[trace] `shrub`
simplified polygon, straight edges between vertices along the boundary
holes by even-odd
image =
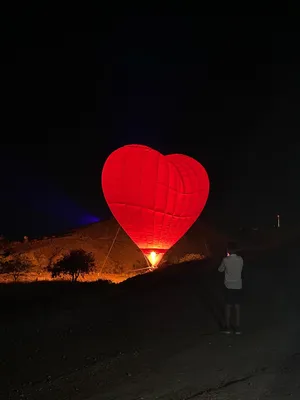
[[[60,277],[62,275],[71,277],[71,281],[76,282],[80,276],[84,277],[86,275],[94,271],[95,269],[95,259],[92,253],[88,253],[82,249],[73,250],[55,263],[55,264],[49,266],[47,269],[51,274],[52,278]]]
[[[179,259],[179,263],[182,263],[194,261],[201,260],[205,258],[206,257],[200,254],[199,254],[190,253],[185,255]]]
[[[166,259],[164,257],[161,263],[161,265],[163,264],[174,265],[179,263],[179,258],[175,255],[170,254]]]
[[[28,260],[18,255],[19,256],[13,257],[15,258],[7,259],[3,258],[1,261],[1,274],[5,274],[10,275],[12,276],[14,281],[18,281],[21,276],[28,272],[31,266]]]

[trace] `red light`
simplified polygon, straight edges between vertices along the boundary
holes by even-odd
[[[157,151],[142,145],[128,145],[118,149],[110,154],[104,165],[102,173],[102,186],[105,198],[112,213],[121,226],[142,251],[152,265],[157,266],[165,252],[177,242],[187,231],[200,215],[206,203],[209,192],[209,180],[205,169],[199,162],[188,156],[177,154],[164,156]]]

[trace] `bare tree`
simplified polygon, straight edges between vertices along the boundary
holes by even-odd
[[[4,274],[10,275],[12,276],[14,281],[17,282],[22,275],[26,274],[29,270],[31,266],[28,260],[20,255],[18,255],[11,259],[2,259],[1,268],[1,273]]]
[[[48,269],[52,276],[52,278],[60,277],[62,275],[66,275],[71,277],[72,282],[76,282],[78,280],[79,276],[83,276],[95,270],[95,259],[92,253],[89,253],[81,249],[77,250],[73,250],[68,254],[51,266]]]

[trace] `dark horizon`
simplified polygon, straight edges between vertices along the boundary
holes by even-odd
[[[297,206],[299,189],[297,173],[300,166],[298,159],[299,141],[297,135],[300,123],[298,110],[300,83],[298,76],[299,57],[296,48],[300,37],[298,28],[274,20],[267,23],[259,18],[256,23],[240,19],[230,23],[226,19],[208,18],[206,22],[198,17],[118,17],[107,23],[101,32],[78,32],[42,30],[37,35],[20,27],[11,35],[7,32],[3,61],[2,94],[4,101],[2,124],[5,144],[1,164],[3,177],[0,216],[0,233],[9,236],[40,236],[107,218],[109,213],[102,195],[100,181],[102,165],[110,152],[123,145],[134,143],[146,144],[166,154],[175,152],[188,154],[202,163],[208,172],[211,184],[211,192],[204,215],[216,223],[239,226],[273,225],[277,212],[281,214],[283,224],[297,224],[300,218]]]

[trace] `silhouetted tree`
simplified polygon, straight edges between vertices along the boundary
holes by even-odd
[[[13,278],[15,282],[24,274],[28,272],[31,266],[28,260],[20,256],[16,256],[15,258],[7,260],[8,259],[2,259],[1,264],[1,273],[4,274],[11,275]]]
[[[66,254],[63,258],[59,260],[54,264],[48,267],[47,269],[51,274],[52,278],[60,277],[62,275],[66,275],[71,277],[72,282],[76,282],[80,276],[84,277],[83,276],[92,272],[95,268],[95,259],[92,253],[88,253],[82,249],[73,250],[68,254]]]

